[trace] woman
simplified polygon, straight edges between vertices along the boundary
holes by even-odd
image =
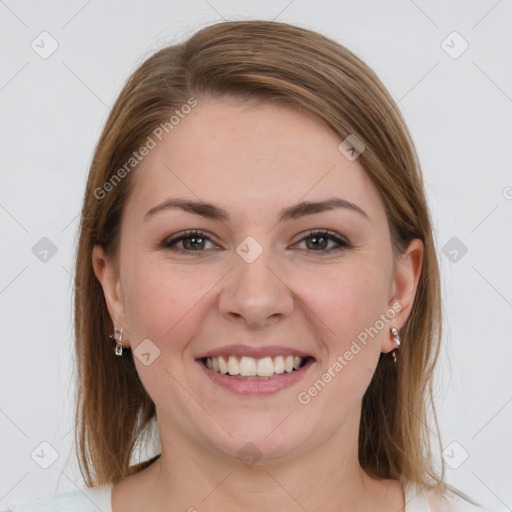
[[[82,472],[89,489],[39,501],[55,509],[119,511],[196,510],[296,510],[433,511],[482,510],[444,482],[442,461],[432,450],[430,434],[438,429],[427,421],[433,411],[432,378],[441,339],[440,277],[420,167],[408,130],[390,95],[372,71],[346,48],[315,32],[275,21],[223,22],[201,30],[184,43],[161,50],[144,62],[129,80],[113,108],[95,152],[84,201],[76,266],[75,320],[78,369],[77,443]],[[142,448],[155,418],[162,452],[142,463],[132,465],[135,450]],[[36,501],[11,510],[36,510]]]

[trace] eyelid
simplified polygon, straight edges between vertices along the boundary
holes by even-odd
[[[344,237],[332,231],[324,229],[311,229],[301,234],[299,240],[293,245],[295,245],[308,238],[314,235],[322,235],[338,244],[338,248],[342,249],[345,248],[353,248],[352,244]],[[330,250],[324,251],[317,251],[320,252],[329,252]]]
[[[194,229],[190,230],[185,230],[174,234],[166,238],[158,245],[162,248],[166,248],[168,249],[172,247],[185,252],[195,252],[193,251],[186,251],[176,247],[175,243],[176,244],[186,238],[195,236],[199,237],[204,238],[210,241],[214,244],[218,246],[220,245],[216,240],[214,236],[210,234],[205,231],[198,229]],[[196,251],[199,252],[206,252],[204,251]]]

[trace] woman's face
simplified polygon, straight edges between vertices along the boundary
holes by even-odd
[[[356,159],[351,162],[338,148],[341,140],[321,123],[298,112],[275,106],[242,106],[232,103],[199,101],[198,106],[152,149],[135,172],[133,190],[125,206],[121,232],[119,274],[98,247],[92,254],[96,273],[103,285],[114,326],[124,328],[123,343],[131,346],[138,374],[156,406],[162,444],[172,439],[229,456],[295,457],[328,441],[357,441],[362,397],[371,380],[381,352],[394,350],[389,327],[403,325],[411,309],[421,261],[421,243],[416,240],[394,269],[388,223],[379,194]]]

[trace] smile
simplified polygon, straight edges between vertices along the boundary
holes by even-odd
[[[197,356],[196,360],[202,373],[208,378],[209,382],[230,392],[240,395],[264,396],[276,393],[286,388],[292,387],[307,375],[316,362],[315,358],[310,355],[299,350],[281,346],[251,347],[240,345],[232,345],[215,349]]]
[[[303,357],[291,355],[280,355],[273,357],[256,358],[245,356],[239,357],[231,355],[229,356],[220,356],[203,358],[203,362],[207,368],[217,373],[249,380],[266,380],[275,376],[299,370],[307,361],[309,357]]]

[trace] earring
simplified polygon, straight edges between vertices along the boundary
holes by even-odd
[[[115,355],[120,356],[122,356],[124,351],[124,346],[123,348],[122,341],[123,330],[122,328],[120,329],[114,329],[114,333],[109,336],[110,338],[116,342],[115,351]]]
[[[393,340],[396,344],[396,348],[399,348],[400,344],[400,338],[398,329],[396,327],[392,326],[390,330],[393,336]],[[393,361],[395,364],[397,360],[395,351],[394,349],[392,353]]]

